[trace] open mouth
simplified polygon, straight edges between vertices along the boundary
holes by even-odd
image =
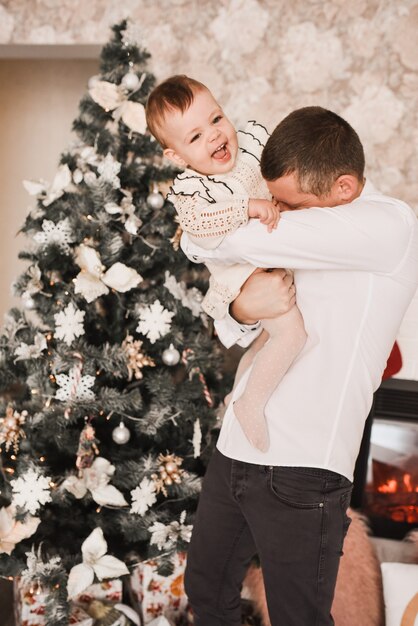
[[[229,160],[231,156],[226,143],[222,143],[212,154],[212,157],[217,160],[222,161],[227,161]]]

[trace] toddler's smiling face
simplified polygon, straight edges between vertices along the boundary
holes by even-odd
[[[189,108],[183,113],[178,110],[173,110],[165,115],[164,125],[162,130],[167,147],[164,151],[165,156],[182,168],[188,167],[204,175],[212,175],[228,173],[234,166],[238,151],[237,135],[234,127],[211,94],[209,90],[203,89],[195,92],[193,101]]]

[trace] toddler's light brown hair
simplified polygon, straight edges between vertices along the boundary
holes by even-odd
[[[185,75],[175,75],[170,77],[157,86],[149,95],[146,105],[146,120],[149,131],[154,136],[164,149],[168,147],[165,142],[164,135],[164,122],[167,114],[171,111],[181,111],[182,114],[188,109],[193,102],[196,93],[203,90],[209,90],[206,86],[200,82]]]

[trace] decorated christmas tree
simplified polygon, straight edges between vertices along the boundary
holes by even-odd
[[[192,267],[177,246],[179,234],[174,210],[161,193],[175,174],[163,161],[160,149],[145,127],[144,103],[156,80],[146,69],[149,54],[140,47],[138,29],[125,22],[114,27],[112,40],[102,49],[100,75],[91,78],[73,127],[77,138],[61,158],[53,183],[26,181],[25,186],[37,201],[23,228],[28,244],[20,256],[29,264],[14,286],[24,305],[8,312],[0,337],[0,440],[2,457],[0,515],[0,574],[47,590],[46,624],[68,624],[69,601],[95,580],[126,576],[136,564],[155,557],[161,574],[170,574],[175,554],[187,550],[202,478],[212,449],[217,407],[225,391],[220,369],[222,359],[209,322],[199,307],[206,284],[197,266]]]

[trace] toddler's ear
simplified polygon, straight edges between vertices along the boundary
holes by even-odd
[[[163,152],[164,156],[174,163],[176,165],[182,168],[186,168],[187,164],[181,156],[177,154],[174,150],[170,148],[166,148]]]

